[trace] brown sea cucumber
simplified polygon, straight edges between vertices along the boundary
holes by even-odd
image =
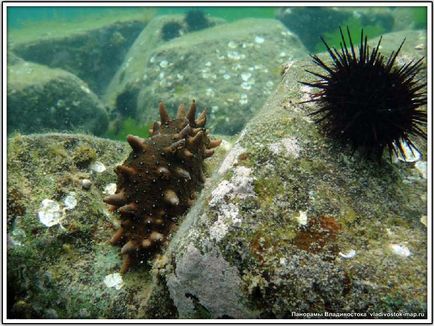
[[[121,273],[126,272],[134,261],[145,258],[156,252],[167,239],[175,225],[176,220],[189,209],[205,181],[203,170],[204,160],[214,154],[214,148],[220,145],[221,140],[210,140],[205,128],[206,120],[206,110],[201,113],[196,120],[196,105],[194,99],[188,113],[185,113],[184,105],[180,105],[175,119],[171,120],[162,102],[159,108],[161,122],[155,122],[150,132],[152,137],[145,139],[130,135],[126,138],[132,148],[132,152],[122,165],[116,166],[115,171],[118,177],[116,193],[107,197],[103,200],[112,206],[112,210],[118,212],[121,218],[121,225],[109,241],[113,244],[122,245],[121,253],[123,257]]]

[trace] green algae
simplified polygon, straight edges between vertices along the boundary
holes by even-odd
[[[92,162],[96,159],[96,150],[93,148],[87,145],[81,145],[76,148],[73,153],[73,158],[72,158],[76,166],[80,168],[84,168],[86,167]]]
[[[25,199],[25,212],[20,216],[14,216],[12,223],[8,227],[8,233],[11,237],[12,245],[8,250],[8,291],[11,295],[8,310],[11,315],[21,318],[28,315],[34,318],[130,318],[136,316],[142,299],[139,289],[146,291],[146,286],[151,283],[149,273],[132,273],[124,279],[125,286],[119,291],[105,286],[103,282],[105,276],[118,271],[120,266],[119,248],[107,244],[114,230],[113,221],[102,200],[104,187],[109,183],[115,181],[114,166],[129,154],[129,145],[84,135],[67,135],[58,134],[23,136],[18,134],[8,140],[8,182],[11,189],[20,189]],[[62,218],[60,224],[47,227],[39,221],[38,214],[43,199],[55,200],[60,205]],[[90,158],[104,162],[108,170],[101,173],[94,172],[87,167],[77,167],[74,154],[81,153],[86,160]],[[66,195],[72,195],[76,198],[77,206],[66,210],[63,201]],[[82,188],[80,181],[85,178],[91,180],[91,187],[86,190]]]
[[[145,138],[149,137],[149,131],[152,127],[152,124],[147,123],[143,123],[131,117],[128,117],[123,120],[118,121],[105,133],[104,137],[115,140],[125,141],[128,135],[135,135],[140,137]]]
[[[284,187],[280,178],[276,176],[271,177],[257,178],[254,183],[254,189],[257,194],[262,206],[265,207],[271,206],[273,204],[273,200],[277,194],[284,193]]]

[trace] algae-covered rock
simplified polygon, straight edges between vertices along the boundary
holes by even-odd
[[[375,36],[381,34],[391,32],[396,22],[394,8],[386,7],[361,7],[357,8],[351,7],[291,7],[278,9],[277,17],[287,28],[298,36],[308,50],[312,52],[318,52],[318,48],[324,48],[318,36],[323,35],[324,37],[338,35],[340,26],[348,26],[355,30],[363,27],[366,32],[376,33]],[[339,44],[332,44],[336,46]]]
[[[7,223],[8,246],[7,251],[7,270],[8,318],[143,318],[150,290],[153,286],[151,264],[144,262],[124,276],[119,275],[121,261],[120,248],[109,244],[109,240],[120,222],[101,199],[116,190],[116,175],[113,169],[125,160],[132,148],[125,142],[118,142],[85,135],[45,134],[41,135],[15,135],[8,140]],[[209,169],[220,162],[226,150],[222,146],[209,161]],[[167,317],[169,312],[159,309]]]
[[[146,24],[146,22],[138,20],[132,20],[128,21],[110,23],[101,27],[87,30],[80,30],[73,33],[58,36],[59,31],[52,31],[50,36],[46,36],[28,40],[16,42],[14,38],[14,33],[10,38],[10,48],[19,56],[28,61],[41,64],[46,65],[52,68],[61,68],[76,75],[87,83],[92,91],[99,95],[102,94],[115,72],[122,62],[125,55],[129,48]],[[82,22],[80,27],[86,24]]]
[[[55,69],[17,59],[14,64],[8,65],[7,109],[8,113],[8,132],[17,131],[24,133],[55,131],[84,131],[93,133],[97,135],[101,134],[106,130],[108,123],[108,116],[104,105],[82,80],[72,74],[60,69]]]
[[[279,81],[281,69],[280,64],[306,54],[301,42],[279,22],[271,19],[244,19],[232,23],[222,24],[196,32],[192,32],[164,42],[154,30],[161,21],[151,22],[138,38],[125,59],[124,63],[107,90],[106,101],[125,113],[152,121],[155,116],[155,108],[161,100],[166,103],[168,108],[174,111],[180,101],[187,103],[193,98],[209,109],[209,127],[216,132],[232,135],[242,130],[244,125],[262,105]]]
[[[165,264],[159,266],[159,284],[152,293],[150,302],[156,302],[161,307],[175,306],[179,318],[308,318],[319,312],[321,318],[351,317],[384,318],[376,313],[401,312],[427,314],[426,249],[427,182],[418,164],[385,159],[381,164],[365,160],[362,156],[324,136],[320,128],[307,114],[316,108],[311,104],[298,104],[307,98],[309,90],[296,81],[307,79],[305,69],[319,70],[308,59],[295,62],[289,67],[276,91],[271,95],[258,114],[250,121],[174,237],[166,254]],[[413,52],[411,45],[405,45],[398,60],[406,60]],[[389,37],[385,37],[382,44],[387,53]],[[153,307],[148,307],[149,316],[153,316]],[[402,39],[403,34],[393,35]]]
[[[115,222],[102,200],[103,194],[116,179],[112,169],[128,155],[129,146],[123,143],[82,135],[49,134],[45,135],[15,136],[8,141],[8,207],[20,207],[21,209],[8,210],[8,318],[128,318],[131,314],[135,315],[141,299],[136,299],[136,306],[127,306],[126,297],[132,293],[127,285],[119,289],[107,287],[104,282],[106,276],[118,272],[120,262],[117,249],[108,244]],[[143,284],[147,283],[148,274],[142,273],[138,276]]]
[[[188,33],[188,27],[184,23],[185,15],[164,15],[158,16],[151,20],[136,39],[134,43],[125,56],[123,62],[110,82],[105,92],[104,97],[105,102],[111,107],[115,108],[122,114],[132,116],[136,115],[138,93],[143,84],[142,80],[147,66],[143,64],[150,60],[152,52],[159,46],[176,38],[172,34],[178,37]],[[216,25],[223,22],[219,19],[210,20],[211,25]],[[167,37],[165,33],[166,28],[167,30]]]

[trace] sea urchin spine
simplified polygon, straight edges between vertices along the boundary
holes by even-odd
[[[423,68],[423,58],[416,61],[412,61],[400,67],[395,65],[397,57],[404,43],[386,59],[379,51],[382,38],[371,52],[367,44],[367,38],[361,30],[361,40],[357,56],[348,27],[347,28],[349,47],[343,33],[340,28],[341,40],[340,51],[329,46],[323,38],[321,38],[332,60],[332,64],[328,65],[316,55],[312,55],[313,62],[324,70],[324,74],[306,70],[319,79],[313,82],[302,82],[303,84],[320,89],[309,102],[316,102],[320,108],[310,114],[316,117],[316,122],[322,124],[326,133],[334,138],[350,145],[353,150],[360,150],[366,158],[374,157],[380,159],[386,147],[390,154],[400,152],[405,156],[402,143],[406,143],[412,148],[416,148],[409,136],[413,135],[426,138],[426,134],[423,128],[427,120],[425,111],[420,109],[426,102],[426,84],[416,77]]]
[[[176,119],[171,119],[162,103],[160,105],[160,122],[155,122],[151,131],[151,138],[145,139],[136,136],[128,135],[127,140],[133,150],[124,163],[116,167],[115,171],[118,177],[116,193],[105,198],[105,202],[112,206],[112,210],[118,212],[121,218],[120,227],[111,238],[110,243],[122,245],[123,263],[121,269],[122,273],[126,272],[134,260],[145,259],[158,249],[167,239],[175,225],[176,219],[190,207],[196,197],[196,192],[200,190],[205,180],[203,172],[203,161],[214,154],[213,148],[220,146],[221,140],[210,140],[205,129],[206,117],[206,111],[202,112],[196,120],[196,105],[194,100],[187,114],[182,104],[179,108]]]

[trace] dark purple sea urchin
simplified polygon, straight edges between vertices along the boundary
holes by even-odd
[[[403,143],[407,143],[410,148],[416,148],[408,136],[413,135],[425,138],[426,134],[422,128],[427,123],[426,113],[419,108],[426,103],[426,84],[416,77],[422,69],[422,58],[416,61],[412,61],[400,67],[395,65],[397,56],[400,51],[405,40],[401,44],[397,50],[392,52],[387,60],[379,51],[381,38],[375,48],[371,51],[367,44],[367,38],[361,30],[361,40],[357,56],[348,27],[347,28],[349,47],[341,29],[341,50],[331,48],[322,37],[320,37],[333,61],[329,66],[316,55],[312,55],[313,62],[324,70],[324,74],[306,71],[320,79],[313,82],[302,82],[303,84],[320,89],[309,102],[316,102],[320,108],[310,114],[316,118],[316,123],[321,123],[326,133],[334,138],[350,145],[353,150],[360,150],[365,157],[380,159],[386,147],[390,154],[400,152],[404,155]]]

